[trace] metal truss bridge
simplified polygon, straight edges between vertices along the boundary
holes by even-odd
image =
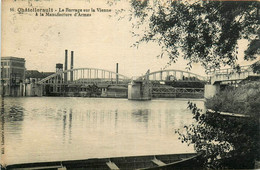
[[[69,70],[61,71],[47,77],[37,82],[37,84],[49,85],[58,84],[56,85],[63,84],[61,85],[68,84],[83,84],[98,83],[121,84],[127,83],[131,81],[131,78],[115,72],[107,70],[95,68],[76,68],[78,69],[73,69]],[[192,80],[196,81],[200,80],[201,81],[206,81],[206,77],[200,76],[200,75],[185,71],[177,70],[162,70],[164,71],[159,71],[153,72],[137,78],[141,80],[145,78],[149,77],[149,80],[157,81],[176,80],[188,80],[192,81]]]
[[[207,81],[207,77],[196,74],[191,72],[178,70],[171,69],[167,70],[162,70],[149,73],[149,70],[147,74],[138,78],[139,79],[146,79],[154,81],[177,80],[195,81]]]
[[[256,73],[253,72],[253,70],[252,65],[245,65],[247,66],[242,66],[238,69],[229,68],[225,69],[221,69],[217,70],[209,71],[208,74],[210,76],[210,80],[211,84],[215,84],[223,82],[233,81],[237,81],[244,80],[250,77],[259,77],[260,75],[260,74]]]
[[[152,92],[153,96],[158,97],[178,97],[187,95],[191,95],[196,96],[203,97],[204,92],[204,88],[186,88],[188,87],[183,88],[177,87],[165,86],[163,87],[154,87],[152,88]]]
[[[94,68],[78,68],[76,69],[67,70],[63,71],[60,71],[41,80],[37,82],[38,85],[42,85],[44,88],[48,87],[48,91],[56,93],[63,93],[67,91],[76,91],[72,89],[74,88],[83,89],[90,85],[94,84],[101,88],[107,87],[110,85],[114,85],[127,87],[128,83],[132,81],[136,81],[134,79],[112,71],[102,69]],[[164,70],[160,71],[153,72],[137,78],[137,81],[143,81],[145,79],[151,82],[160,81],[204,81],[207,79],[204,77],[190,72],[178,70]],[[184,93],[186,94],[203,93],[203,89],[184,88],[173,88],[166,86],[157,86],[155,83],[152,87],[152,93],[156,95],[159,94],[163,95],[166,94],[175,94]]]
[[[76,68],[78,69],[73,69],[69,70],[61,71],[47,77],[37,82],[37,84],[48,85],[60,85],[79,84],[89,84],[93,83],[116,84],[122,84],[126,83],[130,81],[130,78],[126,76],[107,70],[95,68]]]
[[[45,78],[35,83],[41,86],[46,90],[50,92],[57,93],[63,93],[69,91],[74,91],[73,89],[77,88],[77,92],[85,88],[89,85],[96,85],[100,88],[106,88],[110,85],[114,85],[127,87],[130,82],[150,82],[152,86],[151,85],[153,95],[176,96],[180,94],[193,94],[195,95],[204,93],[204,88],[186,87],[184,86],[178,87],[164,84],[167,82],[201,82],[213,84],[216,84],[227,81],[236,81],[243,80],[251,76],[260,76],[259,74],[253,73],[252,66],[241,66],[240,70],[230,69],[232,68],[216,70],[209,72],[208,76],[202,76],[191,72],[171,69],[172,70],[163,70],[152,72],[148,70],[146,74],[142,76],[138,77],[133,77],[131,78],[121,74],[111,71],[102,69],[94,68],[79,68],[61,71],[56,72],[56,73]],[[108,89],[101,89],[104,90]]]

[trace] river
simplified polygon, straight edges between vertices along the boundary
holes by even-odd
[[[2,161],[7,165],[19,163],[67,160],[124,156],[187,153],[194,152],[194,148],[178,140],[178,135],[174,133],[175,129],[181,128],[185,125],[193,123],[191,111],[187,109],[187,103],[189,99],[155,99],[148,101],[132,101],[125,99],[97,98],[80,98],[58,97],[23,97],[19,98],[4,98],[4,107],[1,112],[5,115],[1,122],[1,126],[4,133],[2,133],[2,150],[4,150],[4,155],[2,155]],[[202,109],[204,105],[202,100],[190,99]]]

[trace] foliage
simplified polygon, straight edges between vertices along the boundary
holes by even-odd
[[[197,121],[197,124],[193,124],[188,126],[185,126],[186,132],[182,132],[179,130],[176,131],[180,136],[181,141],[190,144],[194,144],[196,151],[204,151],[203,157],[205,166],[211,168],[234,168],[238,169],[249,168],[253,168],[255,159],[259,157],[260,150],[259,137],[259,119],[255,119],[254,117],[248,118],[238,118],[222,116],[216,111],[214,114],[206,112],[205,114],[201,114],[202,110],[198,109],[195,104],[189,103],[189,108],[191,109],[194,116],[193,118]]]
[[[97,96],[101,94],[101,92],[99,88],[96,84],[92,84],[94,85],[88,85],[87,87],[87,91],[89,96]]]
[[[235,88],[227,88],[216,95],[212,98],[208,100],[207,100],[205,104],[207,108],[209,108],[213,110],[227,112],[237,113],[250,115],[258,117],[260,116],[260,105],[259,107],[260,101],[260,82],[251,82],[240,86],[234,89]]]
[[[155,42],[161,47],[162,51],[160,57],[165,55],[169,56],[170,62],[176,62],[179,56],[187,60],[190,67],[194,63],[201,63],[206,69],[217,68],[228,65],[238,69],[238,71],[240,67],[236,65],[238,50],[238,40],[245,39],[249,41],[249,45],[245,53],[244,60],[255,60],[260,53],[259,39],[260,35],[259,18],[259,14],[260,2],[254,1],[194,1],[193,3],[189,1],[174,1],[168,0],[162,1],[142,0],[131,0],[132,11],[132,15],[130,19],[135,19],[137,31],[132,34],[140,38],[134,45],[138,47],[140,43],[146,42]],[[191,110],[197,123],[185,127],[186,132],[176,131],[182,141],[194,145],[197,151],[205,150],[204,159],[205,166],[212,168],[253,168],[254,161],[259,155],[259,114],[260,92],[259,84],[250,84],[235,90],[227,90],[222,93],[211,100],[207,102],[206,106],[218,111],[222,111],[249,114],[251,118],[238,118],[223,116],[216,112],[213,114],[208,113],[202,114],[202,110],[198,109],[195,104],[189,103],[189,107]],[[137,17],[141,20],[136,22]]]
[[[180,130],[176,131],[180,136],[181,141],[190,144],[194,144],[196,150],[198,151],[205,150],[204,159],[205,166],[212,168],[253,168],[254,162],[255,159],[259,158],[260,150],[260,142],[259,144],[260,136],[259,128],[260,109],[259,105],[260,101],[260,82],[252,82],[240,86],[236,88],[228,88],[211,99],[207,100],[205,104],[207,108],[215,110],[215,113],[206,112],[205,114],[202,114],[202,110],[198,109],[195,104],[189,103],[189,107],[192,111],[196,123],[189,126],[185,126],[186,132],[181,132]],[[223,111],[227,112],[240,113],[250,115],[250,117],[240,118],[224,116],[219,114],[218,111]]]
[[[162,1],[142,0],[131,0],[131,7],[132,7],[130,20],[135,18],[135,27],[139,29],[132,34],[141,38],[134,45],[138,47],[139,44],[143,42],[155,42],[162,47],[161,57],[166,54],[169,56],[170,62],[176,62],[179,56],[181,56],[188,61],[188,64],[191,68],[191,64],[200,62],[207,69],[219,67],[222,65],[226,65],[235,66],[238,52],[238,40],[245,39],[249,41],[248,49],[245,52],[245,60],[251,60],[256,59],[256,55],[260,54],[259,41],[260,34],[259,19],[259,14],[260,2],[236,1],[197,1],[193,3],[189,1],[176,1],[168,0]],[[140,35],[138,31],[143,27],[143,31]],[[137,23],[136,19],[141,19]]]
[[[254,73],[260,74],[260,61],[258,61],[253,64],[252,64],[251,68],[252,67]],[[259,46],[260,46],[260,45],[259,44]]]

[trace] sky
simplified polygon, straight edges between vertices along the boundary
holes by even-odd
[[[110,6],[106,4],[106,0],[93,1],[89,0],[79,0],[75,1],[69,0],[43,0],[39,1],[27,0],[21,1],[4,0],[2,3],[2,52],[1,56],[9,56],[25,58],[27,70],[37,70],[46,72],[51,71],[55,71],[55,67],[56,63],[64,63],[65,48],[69,51],[69,59],[70,57],[70,51],[74,51],[74,68],[97,68],[115,71],[116,63],[119,63],[119,73],[131,77],[145,74],[149,68],[151,72],[160,70],[165,67],[169,60],[167,56],[160,58],[155,57],[161,52],[160,48],[157,44],[153,43],[144,44],[140,45],[138,49],[130,46],[137,40],[132,36],[131,31],[133,31],[131,23],[126,18],[118,22],[118,17],[113,17],[116,9],[129,9],[129,2],[125,0],[116,6]],[[39,8],[43,9],[48,8],[52,8],[55,10],[70,8],[71,9],[95,9],[100,8],[113,10],[111,12],[92,12],[90,17],[61,17],[35,16],[35,12],[29,12],[21,14],[17,12],[23,8]],[[177,63],[170,66],[168,69],[174,69],[185,70],[186,65],[184,60],[180,59]],[[198,64],[193,66],[192,72],[202,75],[206,71]],[[243,51],[247,45],[245,41],[240,41],[239,58],[243,58]],[[10,10],[14,7],[14,11]]]

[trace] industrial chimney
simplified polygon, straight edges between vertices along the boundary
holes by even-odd
[[[64,70],[66,71],[67,70],[68,60],[68,50],[65,50],[65,66]],[[67,80],[67,73],[64,73],[64,81],[66,84]]]
[[[119,80],[117,79],[119,79],[118,72],[118,63],[116,63],[116,74],[117,72],[116,79],[116,83],[117,85]]]
[[[74,56],[72,55],[74,55],[74,51],[71,51],[71,69],[73,69]],[[73,80],[73,71],[72,70],[70,75],[71,77],[71,83]]]

